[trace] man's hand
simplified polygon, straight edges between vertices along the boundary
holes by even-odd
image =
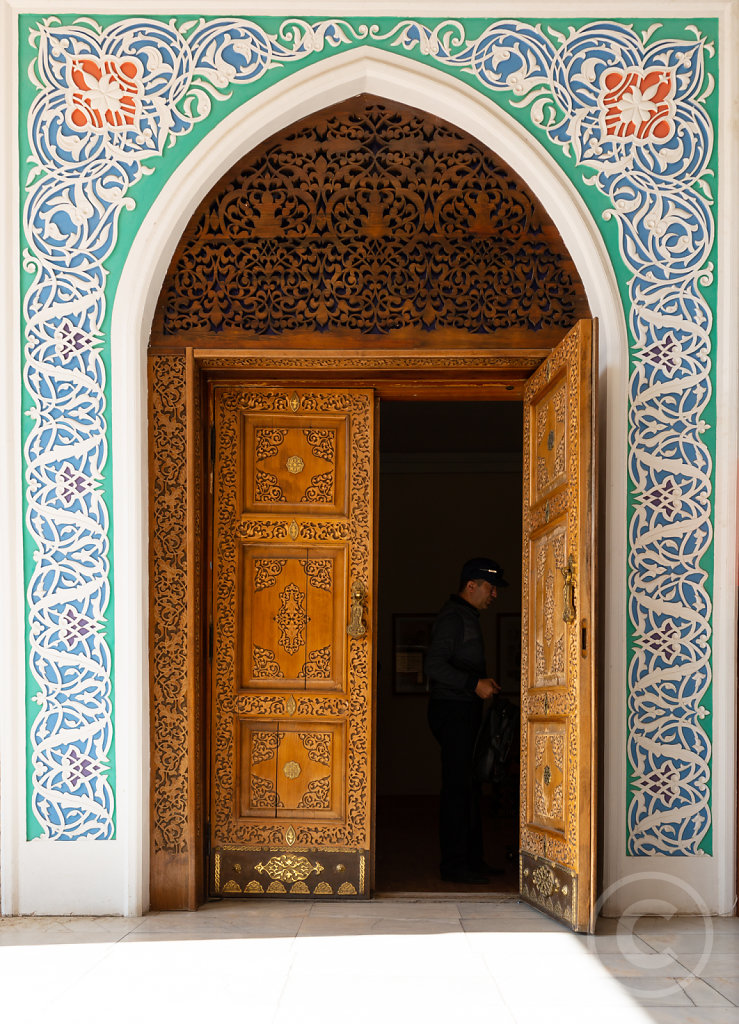
[[[483,700],[489,698],[494,694],[500,692],[501,688],[499,684],[492,678],[479,679],[474,692]]]

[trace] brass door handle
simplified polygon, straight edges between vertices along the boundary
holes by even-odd
[[[564,622],[567,623],[574,621],[576,615],[574,598],[575,592],[575,580],[574,557],[571,553],[568,558],[567,568],[560,568],[564,578],[563,609],[562,617]]]
[[[367,631],[363,621],[364,601],[367,592],[364,583],[358,580],[352,584],[350,595],[351,600],[349,620],[346,631],[348,636],[354,639],[358,639],[364,637]]]

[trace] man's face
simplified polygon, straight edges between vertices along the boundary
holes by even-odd
[[[484,580],[472,580],[467,584],[465,597],[472,606],[479,610],[483,610],[489,607],[492,602],[497,596],[497,587]]]

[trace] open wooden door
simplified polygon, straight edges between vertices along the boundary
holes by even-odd
[[[520,889],[522,897],[579,931],[591,931],[594,925],[595,878],[595,577],[595,424],[597,361],[595,322],[580,320],[530,379],[524,399],[523,481],[522,654]]]
[[[372,610],[373,401],[372,391],[218,385],[214,387],[213,638],[212,662],[209,889],[216,896],[369,896]]]

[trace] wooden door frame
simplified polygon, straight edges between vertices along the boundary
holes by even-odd
[[[522,400],[525,381],[548,355],[551,349],[407,350],[280,351],[191,349],[149,350],[148,366],[149,454],[149,539],[150,605],[149,630],[150,705],[150,908],[194,910],[206,899],[208,730],[207,687],[209,613],[206,562],[208,472],[210,460],[210,429],[207,390],[214,382],[302,384],[373,388],[378,399],[455,401]],[[373,720],[373,774],[375,724]]]

